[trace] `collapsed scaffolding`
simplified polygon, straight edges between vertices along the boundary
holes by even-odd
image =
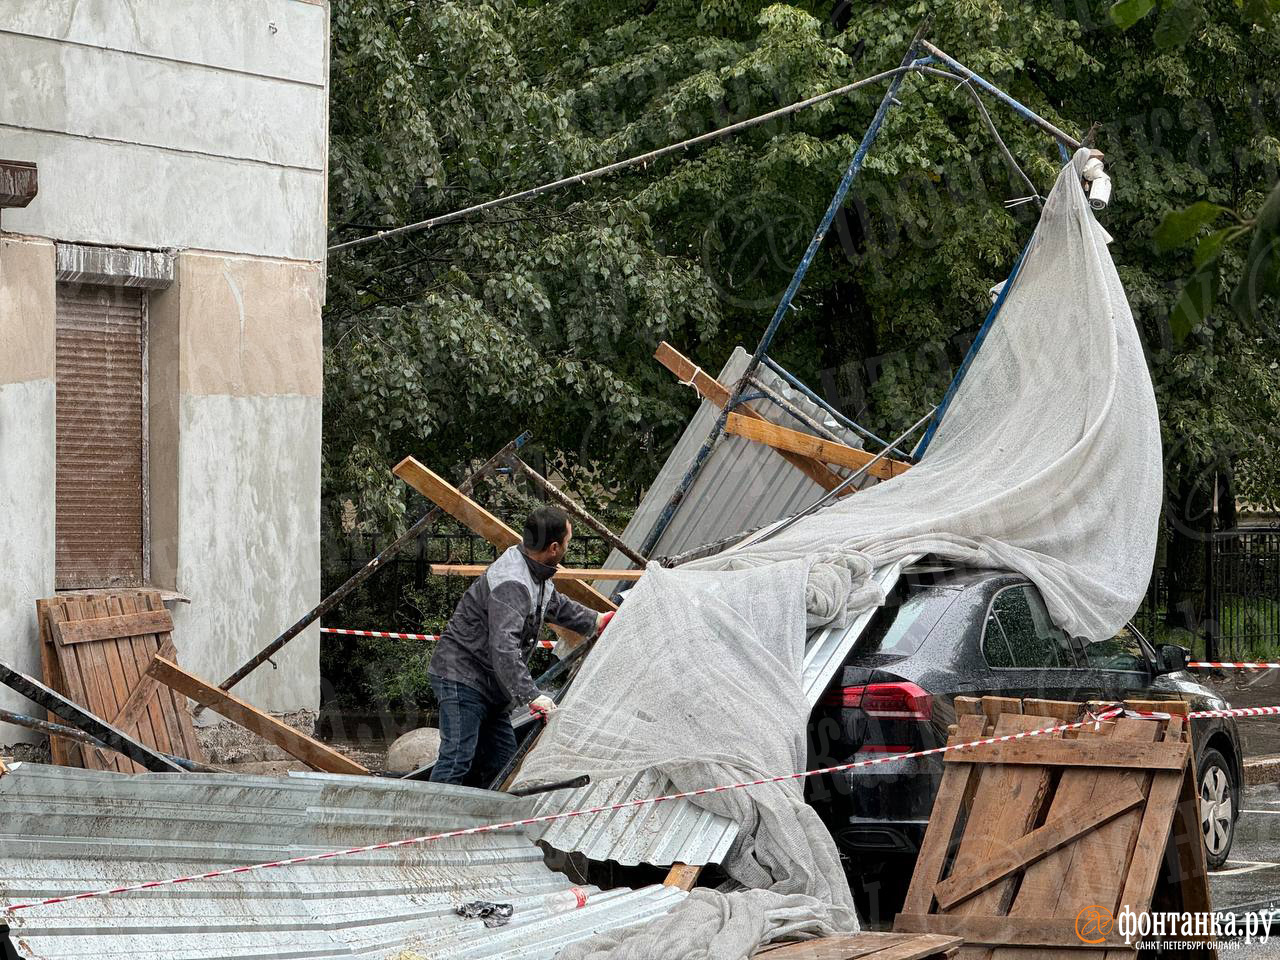
[[[609,591],[654,560],[668,568],[683,567],[747,542],[755,548],[830,503],[907,472],[923,458],[1018,276],[1024,257],[1018,258],[943,399],[902,435],[887,442],[836,409],[768,354],[797,291],[909,74],[943,78],[966,88],[1010,165],[1023,178],[983,106],[979,90],[994,97],[1056,140],[1064,156],[1081,144],[928,42],[920,34],[898,68],[794,105],[660,150],[416,224],[335,245],[331,253],[389,239],[658,159],[886,79],[890,84],[755,351],[735,357],[716,378],[668,344],[659,345],[657,359],[703,398],[701,439],[687,432],[668,467],[628,529],[617,535],[518,456],[531,437],[521,434],[456,487],[410,456],[397,465],[393,473],[436,505],[366,566],[217,686],[181,670],[169,628],[158,617],[142,622],[140,609],[126,610],[124,598],[88,601],[79,609],[41,610],[42,650],[47,646],[46,685],[7,671],[6,680],[69,725],[79,725],[98,745],[79,743],[83,765],[111,768],[103,749],[123,754],[132,769],[168,770],[202,763],[198,755],[178,759],[144,736],[141,720],[155,698],[178,694],[247,726],[317,770],[365,775],[370,771],[254,709],[229,691],[317,621],[446,513],[502,550],[518,542],[518,534],[473,498],[481,482],[503,468],[522,477],[606,539],[616,551],[602,570],[563,571],[558,584],[564,593],[600,612],[618,609]],[[605,817],[585,821],[577,836],[542,834],[552,847],[594,858],[671,865],[665,886],[688,891],[696,882],[700,866],[722,858],[738,832],[734,821],[688,805],[671,804],[657,822],[608,824]],[[736,442],[736,450],[787,463],[790,483],[767,503],[748,501],[736,528],[709,531],[682,521],[701,484],[715,484],[715,456]],[[810,639],[801,670],[803,693],[811,706],[872,613],[868,609],[847,629],[823,629]],[[557,686],[556,699],[563,699],[591,653],[591,642],[562,636],[560,661],[537,682]],[[77,692],[69,674],[100,674],[111,658],[87,659],[93,644],[115,643],[120,664],[134,657],[133,683],[117,689],[85,681]],[[539,810],[600,805],[597,783],[564,792],[548,783]],[[639,776],[620,789],[660,796],[671,787],[661,776]],[[172,727],[180,700],[151,717],[153,740]],[[877,589],[889,590],[911,556],[874,572]],[[1094,166],[1092,203],[1105,203],[1106,177]],[[114,622],[80,628],[89,638],[67,642],[62,624]],[[86,715],[114,717],[88,730]],[[196,753],[179,723],[177,741]],[[512,769],[495,786],[510,785]],[[908,439],[924,431],[907,453]],[[422,769],[405,779],[423,779]]]

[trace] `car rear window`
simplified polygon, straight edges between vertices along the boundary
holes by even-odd
[[[946,610],[958,595],[957,591],[930,589],[909,593],[905,598],[897,590],[890,594],[885,605],[875,615],[854,646],[853,655],[880,655],[909,656],[915,653]]]

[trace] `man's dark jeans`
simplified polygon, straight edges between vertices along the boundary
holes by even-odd
[[[439,705],[440,752],[430,775],[431,782],[460,784],[488,788],[516,753],[517,746],[508,706],[494,704],[478,691],[465,684],[431,675],[430,681]]]

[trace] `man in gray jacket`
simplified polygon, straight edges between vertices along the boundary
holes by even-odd
[[[545,620],[590,638],[608,619],[559,593],[550,580],[566,552],[573,530],[566,515],[556,508],[542,507],[531,513],[524,524],[523,542],[506,550],[466,591],[440,638],[429,666],[430,681],[439,703],[441,746],[430,780],[487,787],[513,757],[517,747],[509,713],[519,704],[527,704],[532,712],[548,715],[556,705],[535,686],[526,662]]]

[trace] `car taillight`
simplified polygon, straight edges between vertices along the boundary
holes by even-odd
[[[850,686],[841,688],[835,688],[827,692],[819,701],[822,706],[849,708],[860,706],[865,686]]]
[[[908,682],[869,684],[864,688],[861,698],[861,708],[870,716],[923,720],[929,720],[931,716],[931,695],[915,684]]]
[[[825,694],[820,702],[826,706],[852,708],[861,707],[868,716],[921,720],[929,720],[931,716],[931,695],[915,684],[908,682],[897,682],[850,686],[834,689]]]

